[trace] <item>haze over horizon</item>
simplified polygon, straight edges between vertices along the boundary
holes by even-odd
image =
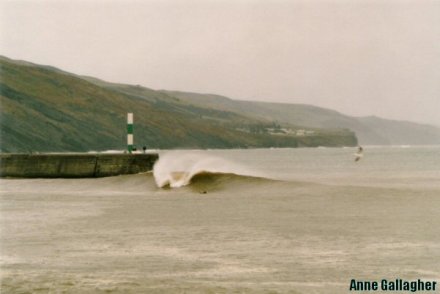
[[[142,85],[151,88],[216,94],[243,100],[309,104],[333,109],[348,115],[359,116],[376,115],[384,118],[412,121],[440,126],[440,1],[376,1],[372,0],[354,1],[333,0],[325,1],[283,1],[221,0],[111,1],[94,0],[68,1],[4,1],[0,2],[0,54],[15,59],[53,66],[76,74],[92,76],[113,82]]]

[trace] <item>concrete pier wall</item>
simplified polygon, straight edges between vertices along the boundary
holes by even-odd
[[[158,158],[158,154],[90,154],[0,154],[0,177],[7,177],[40,178],[70,178],[93,177],[102,177],[119,175],[124,174],[135,174],[137,173],[151,171]]]

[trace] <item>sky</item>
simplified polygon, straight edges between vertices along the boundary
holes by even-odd
[[[64,0],[48,1],[0,0],[0,54],[8,57],[57,67],[73,73],[97,77],[108,81],[142,85],[150,88],[220,94],[234,99],[308,104],[329,108],[354,116],[374,116],[440,125],[440,1],[414,0],[212,0]]]

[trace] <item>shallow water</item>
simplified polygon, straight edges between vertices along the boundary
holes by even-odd
[[[156,179],[152,173],[96,179],[1,179],[1,291],[7,293],[102,293],[347,293],[351,279],[409,279],[440,280],[440,147],[394,148],[366,147],[364,158],[356,164],[353,160],[354,149],[279,149],[160,152],[166,163],[156,167]],[[199,175],[180,184],[180,188],[157,188],[158,184],[172,171]],[[200,176],[199,171],[211,171]]]

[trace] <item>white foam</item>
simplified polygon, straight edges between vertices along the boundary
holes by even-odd
[[[155,181],[158,187],[164,187],[169,185],[172,188],[182,187],[190,184],[191,180],[193,176],[202,172],[223,173],[230,173],[234,174],[255,176],[257,175],[244,167],[221,158],[201,153],[188,151],[174,151],[159,155],[159,159],[154,166],[153,171]]]

